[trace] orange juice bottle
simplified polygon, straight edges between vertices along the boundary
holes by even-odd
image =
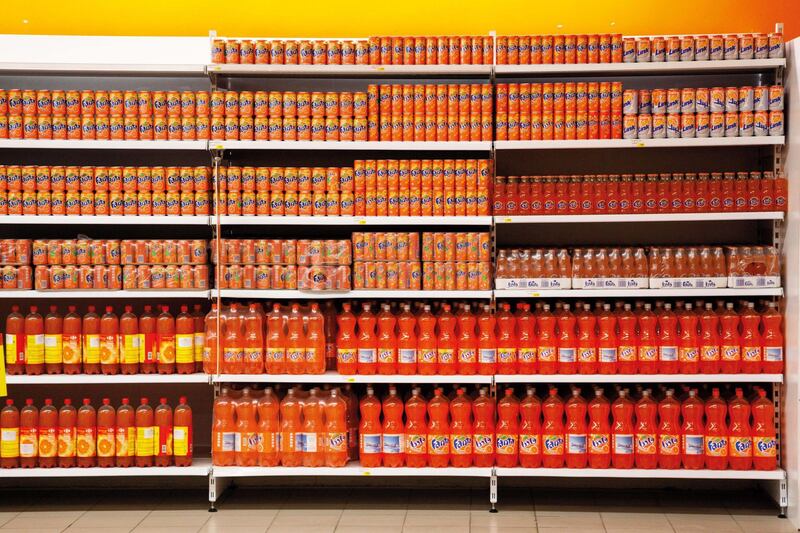
[[[58,440],[58,410],[53,406],[52,399],[46,398],[44,401],[45,405],[39,410],[38,431],[38,466],[42,468],[51,468],[57,466]]]
[[[377,316],[378,335],[377,342],[377,370],[378,374],[389,375],[397,373],[397,341],[395,330],[397,321],[395,317],[391,312],[389,304],[383,304],[381,312]]]
[[[63,468],[66,467],[74,467],[76,462],[76,426],[77,412],[70,399],[65,397],[64,404],[60,409],[58,415],[58,466]]]
[[[307,330],[305,346],[305,369],[304,373],[311,374],[323,374],[325,371],[325,346],[326,342],[324,330],[324,318],[322,313],[320,312],[318,304],[315,302],[311,303],[310,310],[307,316]]]
[[[63,319],[62,348],[63,369],[64,373],[72,375],[80,373],[82,369],[82,322],[81,318],[76,312],[76,306],[72,305],[68,307],[68,312]]]
[[[293,303],[291,309],[287,322],[286,355],[286,371],[290,374],[302,374],[306,372],[306,338],[303,326],[303,317],[300,311],[299,304]]]
[[[33,400],[29,398],[25,400],[25,406],[20,410],[19,417],[19,460],[21,468],[32,468],[37,465],[38,447],[39,410],[33,404]]]
[[[218,336],[217,323],[219,315],[216,303],[212,303],[210,312],[204,318],[204,340],[202,360],[202,370],[207,374],[214,374],[220,372],[220,361],[217,349]]]
[[[279,303],[274,303],[272,311],[267,317],[266,360],[265,364],[267,373],[272,374],[282,374],[286,372],[286,340],[284,332],[284,318]]]
[[[120,333],[119,337],[120,369],[121,373],[126,375],[138,373],[139,367],[139,342],[138,319],[132,311],[132,306],[126,304],[124,311],[119,320],[119,327]]]
[[[0,440],[0,468],[16,468],[20,466],[19,449],[20,416],[19,411],[15,406],[12,399],[6,399],[6,406],[0,412],[0,434],[2,437]]]
[[[205,315],[202,311],[202,304],[195,304],[193,307],[193,314],[192,312],[194,343],[193,341],[195,369],[194,372],[200,373],[203,372],[203,357],[205,345]]]
[[[152,307],[149,305],[145,305],[143,314],[139,316],[139,322],[138,326],[139,334],[139,363],[140,371],[144,374],[152,374],[156,372],[156,365],[158,353],[156,326],[156,318],[152,313]]]
[[[281,430],[280,437],[280,461],[282,466],[301,466],[302,462],[302,447],[298,441],[298,434],[302,430],[301,415],[301,402],[295,395],[295,389],[289,389],[286,395],[281,402],[280,407]]]
[[[156,330],[158,342],[157,369],[159,374],[174,374],[176,369],[176,336],[175,321],[174,317],[170,314],[168,305],[161,306],[162,313],[157,317],[156,324]]]
[[[97,466],[102,467],[111,467],[115,466],[115,462],[116,410],[110,404],[110,399],[103,397],[101,406],[97,411]]]
[[[136,409],[135,416],[136,433],[135,452],[135,467],[149,467],[153,466],[153,459],[156,451],[155,446],[154,412],[152,408],[149,404],[148,398],[144,397],[140,399],[140,406]]]
[[[46,374],[61,374],[63,370],[63,318],[58,312],[57,306],[51,304],[50,311],[46,316],[44,322],[45,368]]]
[[[83,359],[83,371],[87,374],[100,374],[100,318],[95,312],[95,306],[89,305],[87,308],[87,313],[83,316],[81,328],[83,345],[82,351]]]
[[[271,387],[267,387],[263,396],[258,400],[257,409],[259,423],[258,428],[260,434],[259,465],[264,467],[271,466],[277,466],[279,463],[279,451],[278,447],[280,431],[279,412],[279,401],[274,395]]]
[[[44,367],[44,322],[42,317],[38,312],[37,306],[31,306],[29,314],[25,318],[25,372],[29,375],[39,375],[43,373]]]
[[[160,398],[160,404],[154,409],[153,440],[154,446],[155,466],[170,466],[172,462],[173,416],[172,408],[168,404],[166,398]]]
[[[262,374],[265,367],[264,360],[263,314],[258,304],[251,303],[248,307],[243,319],[244,325],[244,336],[243,345],[244,347],[243,372],[249,374]]]
[[[212,462],[214,466],[233,466],[235,463],[235,437],[236,433],[235,414],[235,404],[230,396],[227,388],[222,388],[220,395],[215,400],[213,406],[212,439]]]
[[[325,424],[324,431],[325,436],[324,459],[325,466],[332,467],[342,467],[346,465],[348,457],[347,442],[348,442],[347,433],[346,411],[347,411],[346,401],[340,397],[339,389],[332,389],[329,396],[324,403]]]
[[[361,420],[359,428],[359,454],[361,466],[369,468],[381,466],[382,458],[382,429],[380,420],[381,406],[381,402],[375,397],[373,388],[368,387],[366,396],[361,400],[360,405]]]
[[[76,434],[77,466],[83,468],[96,466],[97,462],[97,436],[96,434],[97,422],[96,412],[89,398],[83,398],[83,405],[77,410]]]
[[[110,375],[119,373],[119,319],[113,312],[113,306],[106,306],[105,313],[100,320],[100,366],[103,374]]]
[[[324,448],[325,442],[325,438],[323,416],[323,405],[317,395],[317,389],[311,389],[308,397],[303,402],[303,406],[302,410],[303,416],[302,437],[300,441],[302,445],[302,465],[306,467],[316,467],[323,466],[325,462]]]
[[[24,324],[24,318],[19,311],[19,305],[12,305],[11,311],[6,319],[5,337],[6,363],[6,372],[10,375],[19,375],[25,373],[25,347]]]
[[[348,375],[357,373],[357,343],[355,331],[356,321],[355,317],[351,311],[351,305],[348,301],[342,304],[342,311],[337,317],[338,331],[336,340],[337,354],[337,361],[336,368],[338,373]]]
[[[129,467],[134,465],[136,438],[135,409],[130,404],[128,398],[122,398],[120,407],[116,409],[115,426],[116,431],[115,446],[116,461],[115,463],[117,467]]]
[[[187,305],[182,305],[179,313],[175,320],[175,347],[176,369],[178,374],[187,374],[194,373],[195,369],[194,353],[195,329],[194,317],[189,314]]]
[[[193,423],[191,407],[188,405],[186,396],[179,397],[179,403],[174,410],[173,415],[173,437],[172,437],[174,461],[175,465],[179,467],[191,466],[193,454]]]

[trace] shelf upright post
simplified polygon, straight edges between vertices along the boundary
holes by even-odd
[[[490,482],[490,513],[498,513],[498,508],[497,510],[496,505],[498,498],[498,485],[497,472],[496,467],[492,467],[491,471]]]

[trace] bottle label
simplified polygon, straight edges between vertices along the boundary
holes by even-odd
[[[279,442],[280,434],[272,431],[262,431],[260,435],[258,450],[259,453],[264,454],[271,454],[279,452]],[[177,451],[178,444],[176,440],[175,446]]]
[[[37,334],[35,335],[26,335],[26,344],[25,351],[27,364],[44,364],[44,334]]]
[[[678,360],[678,351],[676,346],[659,346],[658,353],[659,361],[663,361],[670,362]]]
[[[236,443],[236,432],[224,432],[214,431],[212,437],[212,454],[218,452],[234,452]],[[148,429],[146,428],[137,428],[137,439],[136,456],[145,455],[149,454],[139,453],[139,429]],[[152,431],[150,441],[152,447]],[[150,455],[152,455],[152,448]]]
[[[57,429],[53,427],[45,428],[40,427],[38,433],[38,456],[44,458],[53,458],[57,456],[58,443],[57,438]]]
[[[607,363],[617,363],[617,348],[600,348],[599,352],[600,356],[600,362]]]
[[[753,454],[753,441],[751,437],[747,436],[729,436],[729,457],[751,457]]]
[[[592,363],[597,361],[597,350],[593,347],[579,347],[578,350],[578,361],[582,363]]]
[[[45,363],[54,364],[62,363],[63,343],[63,336],[60,334],[45,334],[44,341],[45,347],[45,351],[44,355],[45,359]]]
[[[324,435],[319,433],[313,432],[306,432],[297,435],[302,435],[302,451],[306,453],[316,453],[317,451],[321,451],[320,440]]]
[[[137,457],[147,457],[156,455],[154,440],[155,434],[154,427],[136,427],[136,436],[135,453]],[[226,433],[222,434],[219,434],[225,436],[230,435],[230,447],[228,450],[227,446],[217,449],[215,444],[215,451],[233,451],[233,433]]]
[[[427,436],[424,434],[406,434],[406,454],[425,454],[427,449]]]
[[[623,345],[618,347],[618,360],[621,362],[636,362],[636,346]]]
[[[705,453],[707,457],[726,457],[728,454],[728,442],[726,437],[722,436],[705,436]]]
[[[119,346],[118,342],[119,340],[118,335],[100,335],[100,360],[101,364],[119,364]]]
[[[136,334],[124,334],[120,343],[122,348],[121,361],[124,364],[135,364],[139,362],[140,348],[140,335]]]
[[[451,434],[452,448],[452,455],[471,455],[473,452],[473,448],[471,435],[461,435]]]
[[[19,457],[19,428],[13,427],[15,428],[4,428],[0,429],[0,457],[5,458],[14,458]]]
[[[176,353],[175,335],[159,335],[158,350],[158,363],[167,364],[171,364],[175,363]]]
[[[428,451],[429,455],[448,455],[450,452],[450,444],[448,435],[429,435],[428,446]]]
[[[236,432],[234,439],[234,452],[255,453],[258,451],[261,435],[261,434],[257,432]]]
[[[762,359],[761,346],[741,346],[741,355],[742,361],[753,362],[760,362]]]
[[[115,457],[115,427],[107,427],[97,426],[97,457]]]
[[[656,434],[636,434],[636,454],[657,454],[656,443]]]
[[[458,352],[458,363],[475,363],[477,355],[476,354],[476,350],[471,348],[460,348]]]
[[[537,349],[533,347],[520,347],[518,355],[520,363],[532,363],[536,362],[537,354]]]
[[[537,455],[541,453],[539,436],[536,434],[520,434],[519,439],[519,451],[520,455]]]
[[[566,434],[567,442],[567,454],[585,454],[587,450],[587,434]]]
[[[660,455],[675,456],[679,455],[680,451],[680,440],[679,435],[665,434],[661,434],[659,437],[659,451]]]
[[[185,457],[189,455],[190,445],[190,428],[187,426],[175,426],[173,429],[173,452],[176,457]]]
[[[679,352],[679,360],[682,362],[687,362],[692,363],[698,361],[699,356],[698,347],[680,347]]]
[[[721,348],[721,357],[723,361],[740,361],[741,357],[739,345],[723,345]]]
[[[379,348],[378,351],[378,363],[395,363],[397,359],[395,350],[391,348]]]
[[[517,353],[516,349],[512,348],[498,348],[496,352],[497,360],[500,363],[512,363],[516,362],[517,358]]]
[[[475,454],[483,455],[494,454],[494,434],[473,434],[473,446]]]
[[[753,436],[753,453],[754,457],[764,458],[777,457],[777,441],[775,437],[759,436]]]
[[[479,363],[490,364],[494,364],[497,360],[497,352],[495,348],[487,349],[483,348],[479,350]]]
[[[286,353],[284,348],[278,348],[270,347],[266,349],[267,363],[282,364],[285,363]]]
[[[518,446],[517,435],[498,433],[496,436],[496,455],[514,455],[518,453]]]
[[[564,363],[571,363],[576,361],[576,352],[575,348],[566,348],[558,347],[558,361]]]
[[[557,435],[546,435],[542,434],[543,450],[543,455],[553,455],[558,456],[564,454],[564,436],[559,434]]]
[[[132,426],[128,427],[116,427],[115,451],[117,457],[131,457],[135,455],[135,450],[136,428]]]
[[[718,361],[720,357],[720,351],[718,346],[714,345],[704,345],[700,347],[700,355],[701,361],[706,362],[711,362]]]
[[[5,336],[6,354],[6,364],[22,364],[25,362],[24,355],[24,344],[20,340],[21,335],[7,333]]]
[[[142,363],[152,364],[156,363],[156,333],[139,333],[140,345],[139,362]]]
[[[381,453],[382,447],[382,443],[381,434],[361,434],[361,446],[360,453],[365,454],[377,454]]]
[[[286,355],[286,362],[289,364],[298,365],[304,363],[306,359],[305,358],[306,356],[305,349],[301,348],[287,348]]]
[[[436,358],[436,350],[432,349],[420,349],[418,353],[418,364],[435,364],[437,359]]]
[[[610,438],[609,434],[589,434],[589,448],[588,452],[591,454],[610,454]]]
[[[203,362],[203,355],[205,344],[205,332],[194,332],[193,338],[194,362]]]
[[[347,434],[344,432],[327,432],[326,452],[347,452]]]
[[[683,446],[684,454],[689,455],[704,455],[704,437],[701,435],[683,435]]]
[[[454,349],[447,349],[439,348],[437,351],[437,359],[440,364],[451,364],[455,362],[454,357]]]
[[[77,435],[76,439],[77,443],[77,457],[84,458],[95,457],[97,449],[96,442],[96,429],[93,427],[76,427]]]
[[[358,348],[358,363],[367,364],[376,363],[377,356],[376,349],[368,348]]]
[[[415,364],[417,361],[417,353],[415,349],[399,348],[398,353],[399,363],[404,364]]]
[[[783,347],[764,347],[763,360],[769,362],[783,362]]]
[[[194,363],[194,334],[176,334],[175,337],[176,363]],[[256,350],[260,353],[260,349]]]
[[[244,362],[252,364],[256,363],[260,366],[263,362],[263,352],[262,348],[244,348],[243,352],[244,358]],[[185,361],[180,361],[180,357],[177,362],[182,362],[189,363],[193,362],[193,359],[188,359]]]
[[[76,439],[76,432],[74,427],[59,427],[58,432],[58,457],[74,457],[76,454],[76,447],[75,443]]]
[[[278,444],[281,453],[291,453],[302,450],[300,444],[297,439],[299,434],[292,432],[280,432]]]
[[[84,363],[91,364],[96,364],[100,362],[100,337],[96,334],[87,334],[83,336],[83,351]]]
[[[404,434],[383,434],[383,454],[399,454],[404,453]]]
[[[615,455],[629,455],[634,453],[634,439],[632,434],[614,434],[612,437],[612,442]]]
[[[653,362],[657,361],[658,357],[658,349],[654,346],[639,346],[638,351],[638,360],[641,362]]]
[[[36,427],[28,427],[26,428],[20,428],[19,433],[19,456],[23,458],[33,458],[37,457],[38,431]]]

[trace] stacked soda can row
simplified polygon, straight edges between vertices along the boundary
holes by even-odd
[[[0,288],[8,290],[23,289],[29,289],[33,288],[33,272],[30,265],[31,259],[32,241],[29,239],[2,239],[0,242],[0,272],[2,275],[2,285]]]
[[[758,34],[701,35],[667,36],[624,38],[622,42],[622,62],[628,63],[641,62],[677,62],[763,59],[783,58],[785,54],[783,35],[780,33]]]
[[[353,267],[353,288],[358,289],[418,290],[422,288],[421,282],[422,270],[420,262],[420,233],[396,232],[381,233],[355,232],[352,236],[354,262]]]
[[[34,285],[37,290],[108,289],[113,290],[148,289],[192,289],[207,290],[209,286],[209,273],[207,265],[152,265],[148,264],[140,265],[70,265],[40,265],[35,267],[34,276]]]
[[[440,232],[434,233],[425,231],[422,235],[421,257],[422,261],[491,261],[491,241],[490,234],[486,232]]]
[[[218,284],[220,289],[258,289],[323,291],[330,290],[351,290],[351,267],[347,265],[241,265],[219,265],[215,268],[219,271]]]
[[[139,216],[162,215],[181,215],[186,216],[209,215],[211,210],[210,193],[206,192],[169,193],[159,192],[56,192],[44,191],[36,192],[0,191],[0,215],[80,215],[85,216],[126,215]]]
[[[622,62],[622,50],[623,38],[621,34],[581,34],[577,35],[540,35],[498,36],[496,44],[497,51],[496,58],[496,64],[503,65],[556,64],[617,63]]]
[[[275,264],[309,266],[314,265],[349,265],[353,257],[350,240],[268,239],[222,239],[221,244],[221,255],[217,258],[216,249],[216,241],[211,243],[213,262],[217,264],[238,264],[242,265],[263,264]]]
[[[680,138],[784,135],[784,88],[778,85],[768,86],[725,87],[639,90],[627,90],[623,92],[623,138]]]
[[[622,138],[623,82],[548,82],[544,83],[497,83],[495,115],[496,119],[495,140],[545,140]]]
[[[34,265],[100,265],[104,264],[119,265],[144,264],[207,264],[207,242],[203,240],[112,240],[69,239],[67,240],[35,240],[32,244],[32,259]]]
[[[613,214],[748,211],[786,211],[788,182],[783,173],[761,172],[703,172],[697,173],[628,174],[617,175],[499,176],[495,178],[493,209],[495,215]]]

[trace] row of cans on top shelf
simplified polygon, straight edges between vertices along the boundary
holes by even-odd
[[[694,88],[684,88],[625,90],[622,95],[622,111],[624,115],[647,114],[665,114],[757,111],[776,111],[784,109],[784,87],[779,85],[760,86]]]
[[[223,239],[221,243],[221,253],[218,258],[216,251],[216,241],[211,241],[212,259],[215,264],[264,265],[278,264],[307,266],[312,265],[350,265],[352,258],[351,240],[295,239]]]
[[[129,215],[156,216],[177,215],[190,216],[211,214],[211,193],[205,192],[166,193],[162,192],[79,192],[54,192],[46,191],[34,192],[0,191],[0,215],[37,215],[46,216],[77,215],[90,216]]]
[[[106,265],[164,264],[173,265],[207,264],[207,240],[104,240],[70,239],[67,240],[34,240],[32,244],[32,264],[37,265]]]
[[[187,265],[182,265],[50,265],[40,265],[35,267],[34,278],[34,288],[38,290],[103,289],[115,290],[132,289],[196,289],[207,290],[209,286],[209,270],[207,265]]]

